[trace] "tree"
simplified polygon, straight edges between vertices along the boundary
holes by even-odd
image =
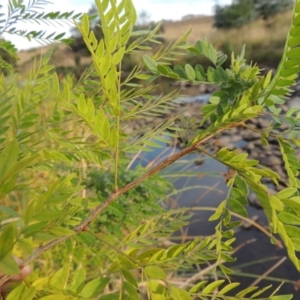
[[[291,9],[294,4],[293,0],[271,0],[234,0],[232,4],[227,6],[215,5],[215,16],[214,14],[215,21],[214,26],[218,28],[227,28],[240,27],[252,21],[258,17],[263,17],[264,20],[279,13]]]
[[[225,29],[235,27],[240,27],[247,23],[251,22],[257,17],[257,13],[254,8],[254,4],[253,1],[241,0],[237,0],[230,5],[224,6],[216,5],[215,8],[214,18],[215,18],[214,26],[218,28],[223,28]]]
[[[78,27],[91,54],[93,66],[84,73],[78,82],[69,77],[60,82],[49,61],[51,52],[34,64],[24,84],[20,85],[17,78],[0,78],[0,196],[7,206],[0,206],[0,271],[5,275],[0,278],[0,286],[27,264],[35,262],[35,272],[9,294],[6,300],[37,299],[47,300],[56,299],[180,299],[249,299],[290,300],[292,295],[276,297],[277,288],[268,299],[260,296],[269,288],[259,289],[251,288],[239,292],[231,291],[239,285],[226,280],[189,282],[190,286],[180,286],[168,276],[177,271],[210,261],[227,277],[230,272],[227,262],[232,261],[235,223],[231,216],[246,218],[247,213],[244,207],[250,187],[256,194],[269,221],[272,243],[280,236],[295,267],[300,271],[300,261],[296,254],[300,250],[299,233],[300,216],[299,195],[300,182],[298,178],[300,164],[295,152],[300,146],[297,136],[300,120],[299,108],[294,108],[282,115],[279,104],[285,103],[300,68],[298,18],[300,11],[300,0],[296,4],[291,28],[281,62],[274,78],[271,72],[262,77],[258,66],[246,64],[243,51],[238,57],[233,55],[230,69],[222,68],[226,57],[205,40],[192,45],[186,43],[188,33],[167,47],[163,47],[151,56],[144,55],[143,64],[137,65],[125,79],[121,79],[122,61],[125,54],[141,53],[144,43],[155,41],[158,30],[136,33],[137,41],[128,44],[137,17],[132,1],[104,1],[96,0],[104,38],[98,41],[90,30],[88,14],[84,14]],[[228,195],[211,216],[209,221],[217,221],[216,234],[212,237],[201,238],[179,244],[163,245],[159,242],[170,238],[174,232],[190,221],[186,209],[166,211],[156,203],[158,197],[162,198],[170,187],[157,173],[185,155],[197,151],[203,152],[232,169],[232,174],[228,181]],[[220,86],[200,112],[203,117],[189,144],[149,170],[142,169],[130,170],[130,155],[157,145],[154,140],[167,141],[163,136],[181,134],[183,129],[175,125],[172,119],[141,134],[126,134],[125,130],[129,120],[150,119],[156,115],[165,114],[166,110],[179,104],[173,92],[163,97],[152,97],[148,92],[155,87],[150,83],[159,76],[200,84],[216,84]],[[262,182],[262,177],[270,178],[276,184],[280,176],[275,172],[247,158],[247,154],[223,148],[214,154],[205,148],[212,137],[221,135],[224,131],[241,126],[247,126],[246,122],[261,115],[272,115],[273,121],[259,133],[266,143],[269,135],[278,141],[289,179],[289,186],[273,195]],[[213,64],[206,71],[199,65],[177,65],[171,70],[172,54],[188,52],[207,57]],[[21,10],[20,18],[28,15],[21,3],[10,1],[12,11]],[[25,259],[19,267],[12,255],[22,255]],[[278,129],[282,123],[288,123],[289,129],[282,134]],[[67,14],[55,13],[51,21]],[[135,83],[139,78],[145,85]],[[122,20],[122,28],[116,20]]]
[[[265,20],[272,16],[273,16],[281,12],[292,9],[293,6],[295,2],[294,0],[281,0],[283,1],[275,0],[271,1],[267,0],[259,1],[261,0],[254,0],[254,4],[255,10],[256,10],[258,15],[263,17]]]

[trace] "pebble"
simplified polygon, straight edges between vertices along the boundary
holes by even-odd
[[[215,152],[222,147],[226,147],[231,150],[238,148],[249,154],[248,159],[255,159],[259,160],[260,164],[277,172],[281,179],[280,186],[278,187],[274,186],[274,189],[279,190],[284,189],[284,184],[287,180],[287,176],[283,166],[282,156],[276,138],[272,137],[267,138],[269,145],[265,147],[261,142],[261,133],[242,127],[235,127],[225,131],[216,138],[207,143],[207,149],[210,151]],[[155,117],[151,120],[142,119],[128,123],[123,131],[128,135],[134,134],[134,129],[142,131],[153,128],[163,123],[167,118],[171,118],[179,115],[183,116],[188,121],[194,118],[196,121],[196,127],[199,127],[200,115],[200,111],[203,104],[198,101],[192,102],[184,102],[179,106],[172,110],[167,114],[165,112],[161,118]],[[260,117],[258,118],[247,121],[247,124],[255,129],[256,128],[260,130],[268,127],[272,119]],[[299,89],[299,95],[291,99],[288,103],[290,107],[297,105],[300,107],[300,87]],[[279,131],[289,130],[289,125],[283,123]],[[252,202],[259,207],[259,203],[254,199],[255,195],[250,197]],[[178,140],[177,143],[181,148],[186,146],[184,142]],[[201,131],[208,127],[206,123],[196,130]],[[209,86],[202,86],[203,90],[207,88],[212,88]],[[284,111],[288,109],[288,107],[283,106]],[[264,182],[270,183],[270,180],[266,179]],[[203,162],[200,161],[195,164],[200,164]],[[300,151],[297,156],[300,158]],[[242,145],[240,141],[244,141]]]
[[[257,123],[257,127],[261,129],[264,129],[268,127],[270,123],[270,120],[265,119],[261,118],[259,119],[258,119]]]
[[[261,134],[257,132],[250,131],[249,130],[245,136],[243,136],[243,139],[247,141],[251,141],[259,139],[261,136]]]
[[[250,206],[252,206],[256,208],[261,209],[262,207],[255,193],[251,192],[248,197],[248,199]],[[268,191],[270,195],[272,195],[276,194],[276,191],[272,189],[269,189]]]
[[[254,193],[250,193],[248,197],[249,204],[254,207],[260,209],[262,208],[260,203],[255,194]]]
[[[270,156],[265,157],[261,160],[261,164],[267,166],[272,167],[277,165],[281,165],[282,164],[282,160],[278,157],[274,155],[270,155]]]

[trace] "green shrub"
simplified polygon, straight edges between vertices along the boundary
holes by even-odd
[[[227,29],[229,28],[240,27],[252,21],[258,17],[263,17],[263,19],[267,19],[272,16],[284,11],[288,10],[292,8],[294,4],[294,0],[272,0],[274,1],[266,0],[233,0],[231,5],[222,6],[217,4],[215,7],[215,12],[214,17],[215,21],[214,26],[218,28],[222,28]]]
[[[93,65],[82,73],[79,81],[67,76],[60,81],[54,67],[48,63],[51,53],[34,62],[28,78],[20,82],[17,77],[0,77],[0,197],[0,271],[4,274],[0,279],[0,286],[27,264],[33,264],[34,272],[8,294],[7,300],[27,299],[153,299],[252,299],[289,300],[293,295],[275,296],[277,289],[267,298],[260,298],[270,287],[262,289],[252,288],[235,292],[238,283],[230,283],[228,276],[232,273],[227,263],[233,261],[234,228],[239,225],[231,216],[247,217],[246,205],[249,188],[255,193],[268,219],[273,244],[279,235],[295,267],[300,271],[300,262],[297,256],[300,246],[299,233],[300,215],[299,194],[300,182],[298,178],[300,164],[295,153],[300,144],[297,134],[300,122],[300,112],[296,107],[283,114],[279,106],[285,102],[299,71],[299,30],[300,0],[296,2],[293,21],[281,62],[274,78],[271,72],[262,77],[258,66],[246,64],[243,52],[237,56],[232,55],[230,68],[223,68],[226,57],[205,40],[193,46],[186,43],[187,33],[171,46],[161,48],[153,56],[143,55],[143,61],[122,80],[122,60],[125,55],[140,54],[144,51],[144,43],[159,42],[155,36],[159,30],[132,32],[137,16],[131,0],[124,0],[117,4],[114,0],[95,0],[104,39],[98,40],[90,29],[89,17],[84,13],[78,26],[78,17],[69,13],[41,14],[17,1],[9,1],[10,9],[7,25],[0,28],[2,34],[21,18],[36,22],[53,22],[74,17],[93,60]],[[159,205],[172,187],[159,176],[159,172],[186,155],[197,151],[205,153],[231,169],[231,176],[228,180],[228,194],[208,220],[216,222],[215,235],[175,244],[166,243],[177,230],[189,224],[188,209],[166,211]],[[150,83],[160,77],[200,84],[217,84],[220,88],[199,113],[202,117],[201,125],[194,129],[191,142],[184,148],[150,168],[131,169],[132,161],[139,152],[161,146],[158,142],[168,142],[168,138],[183,134],[183,129],[174,124],[175,118],[156,126],[150,126],[146,132],[125,133],[131,120],[153,120],[153,116],[160,116],[179,105],[174,92],[162,97],[150,95],[155,86]],[[289,179],[289,186],[271,195],[261,179],[269,177],[276,185],[280,175],[248,158],[247,153],[223,148],[214,154],[205,149],[210,140],[228,130],[245,125],[249,119],[272,114],[273,120],[267,128],[260,129],[261,138],[266,145],[270,136],[278,141]],[[195,264],[202,265],[209,260],[227,279],[210,282],[189,280],[182,285],[172,281],[172,274],[192,269]],[[210,59],[211,65],[205,71],[201,65],[176,65],[172,55],[187,52]],[[44,39],[42,33],[15,32],[36,39]],[[284,134],[276,129],[284,122],[290,127]],[[46,36],[47,41],[60,41],[63,35]],[[14,47],[5,46],[6,51],[15,56]],[[19,267],[13,256],[24,257]],[[143,85],[135,83],[137,79],[143,81]],[[129,42],[132,35],[138,39]]]

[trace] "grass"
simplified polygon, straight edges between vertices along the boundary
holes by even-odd
[[[236,28],[228,30],[222,30],[213,28],[214,18],[205,16],[179,21],[164,21],[163,24],[165,39],[166,43],[177,40],[181,36],[191,27],[192,31],[188,39],[189,42],[194,43],[199,40],[206,39],[212,43],[220,50],[229,55],[233,51],[238,54],[244,45],[246,45],[246,55],[247,59],[255,61],[261,66],[276,67],[280,60],[284,45],[286,36],[290,26],[292,16],[292,12],[290,11],[278,15],[268,20],[259,19],[240,28]],[[20,59],[17,64],[19,72],[26,72],[32,61],[33,57],[45,54],[50,47],[54,48],[52,61],[56,66],[65,67],[76,67],[76,55],[66,45],[56,45],[33,49],[19,52]],[[88,65],[91,61],[90,57],[81,57],[80,62],[81,66]],[[202,61],[194,57],[187,57],[188,63],[202,63]]]
[[[215,45],[219,49],[229,55],[232,51],[239,52],[245,44],[246,46],[246,54],[248,59],[257,62],[263,66],[276,67],[281,57],[285,42],[286,36],[290,27],[293,12],[289,11],[288,12],[282,13],[268,20],[259,19],[240,28],[235,28],[228,30],[217,29],[212,26],[214,22],[213,17],[206,17],[198,18],[176,22],[164,22],[164,30],[166,39],[171,41],[177,38],[186,31],[191,25],[192,32],[188,40],[189,42],[194,43],[198,40],[206,39]]]

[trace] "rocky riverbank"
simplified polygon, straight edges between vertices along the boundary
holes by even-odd
[[[231,150],[238,149],[249,154],[248,158],[259,160],[262,166],[270,168],[279,174],[280,178],[279,185],[275,187],[269,179],[264,179],[264,183],[270,185],[270,191],[278,191],[287,186],[287,176],[278,143],[276,138],[272,136],[267,138],[268,144],[266,146],[266,140],[262,140],[261,131],[269,126],[270,120],[264,117],[260,117],[247,122],[249,128],[243,127],[233,128],[222,133],[211,140],[207,149],[214,153],[224,146]],[[179,138],[171,143],[179,147],[183,147],[189,140],[195,130],[199,130],[196,125],[200,123],[200,110],[210,96],[203,94],[196,97],[193,97],[182,103],[177,109],[165,114],[160,117],[156,117],[151,120],[142,119],[132,122],[126,129],[126,134],[132,134],[137,131],[142,133],[151,126],[152,128],[157,126],[165,120],[178,116],[183,116],[186,121],[194,120],[195,124],[188,128],[186,136]],[[293,106],[300,106],[300,83],[295,89],[293,96],[289,102]],[[249,203],[259,208],[259,204],[256,199],[255,195],[250,194]],[[285,131],[290,127],[286,124],[283,124],[278,131]],[[283,111],[287,111],[289,106],[282,106]]]

